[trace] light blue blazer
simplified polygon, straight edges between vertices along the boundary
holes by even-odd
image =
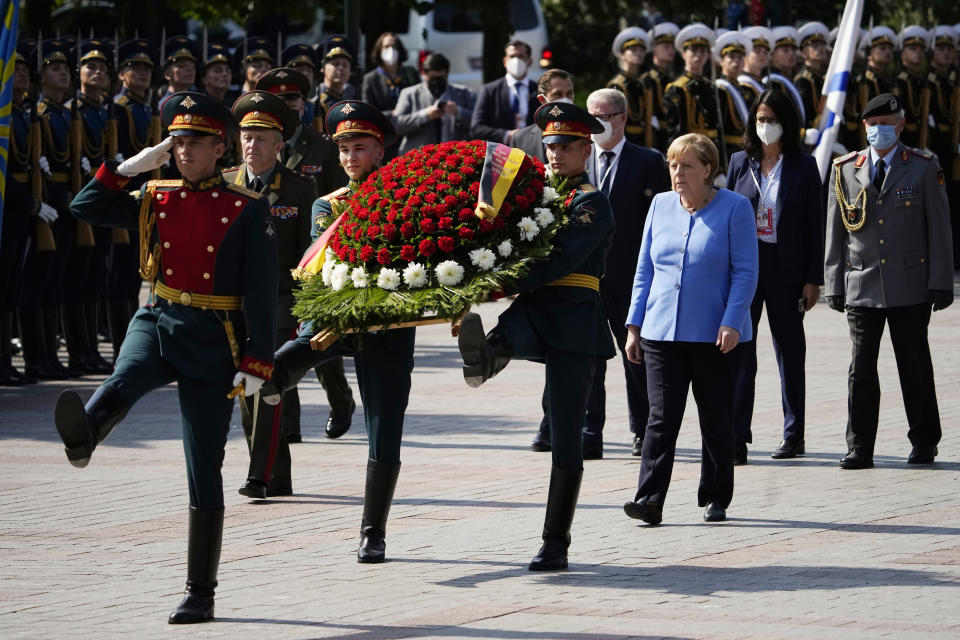
[[[625,324],[641,327],[641,338],[658,341],[715,342],[721,324],[739,330],[741,342],[753,339],[750,309],[758,278],[758,253],[754,212],[749,199],[725,189],[720,189],[712,200],[704,209],[691,214],[681,206],[679,194],[672,191],[657,194],[653,199],[646,219],[628,316]]]

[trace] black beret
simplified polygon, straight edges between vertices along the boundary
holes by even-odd
[[[878,95],[869,101],[865,107],[861,117],[864,120],[870,117],[898,114],[902,107],[902,103],[897,95],[890,93],[884,93]]]

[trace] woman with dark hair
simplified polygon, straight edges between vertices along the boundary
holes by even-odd
[[[384,32],[378,37],[373,46],[370,59],[374,68],[363,76],[361,92],[362,100],[382,111],[390,119],[401,90],[406,87],[414,85],[421,81],[416,69],[403,64],[407,59],[407,51],[401,40],[392,32]],[[399,145],[395,144],[386,150],[385,162],[395,157]]]
[[[792,458],[804,454],[805,402],[805,337],[803,325],[804,314],[816,304],[823,279],[824,242],[822,188],[818,167],[812,155],[800,151],[800,124],[796,108],[786,94],[774,89],[763,92],[752,107],[744,135],[744,149],[731,157],[727,178],[728,188],[748,198],[755,212],[759,259],[759,279],[751,307],[751,314],[754,336],[765,304],[781,381],[781,393],[784,416],[783,439],[771,455],[775,459]],[[752,442],[751,428],[757,367],[756,340],[745,344],[736,381],[734,404],[734,420],[736,439],[735,464],[747,464],[747,443]]]

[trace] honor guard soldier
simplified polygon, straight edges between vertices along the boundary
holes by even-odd
[[[54,419],[72,465],[84,468],[97,445],[104,440],[139,399],[151,391],[177,381],[190,497],[186,595],[167,620],[173,624],[212,621],[222,536],[224,507],[221,470],[235,393],[255,394],[272,371],[278,284],[276,234],[265,197],[224,180],[215,163],[235,125],[231,112],[207,95],[187,92],[171,95],[161,110],[170,137],[121,164],[108,161],[71,204],[73,215],[96,225],[123,226],[139,237],[141,274],[153,286],[149,302],[133,317],[114,372],[84,405],[76,391],[63,391],[58,400]],[[148,182],[136,193],[127,190],[131,176],[154,170],[170,158],[171,148],[183,178]]]
[[[361,394],[364,400],[364,414],[368,436],[368,456],[360,543],[356,559],[362,563],[382,563],[385,558],[385,529],[400,468],[400,453],[403,422],[410,389],[416,328],[401,328],[364,334],[361,338],[347,335],[324,350],[312,350],[310,340],[317,331],[311,323],[305,323],[295,339],[287,342],[276,352],[273,378],[264,386],[261,396],[265,403],[274,404],[311,369],[331,360],[353,354]],[[369,104],[358,101],[344,101],[333,106],[326,120],[326,127],[339,147],[340,157],[350,178],[349,186],[316,200],[313,209],[313,235],[318,238],[330,222],[341,214],[354,190],[376,167],[382,159],[385,148],[396,142],[397,134],[383,113]]]
[[[720,121],[717,109],[718,103],[713,82],[703,75],[710,58],[710,49],[714,41],[714,33],[702,23],[694,23],[683,28],[675,38],[675,47],[681,54],[685,63],[684,73],[667,86],[665,97],[666,118],[665,125],[669,131],[668,142],[687,133],[700,133],[708,137],[720,146],[718,136]]]
[[[792,26],[779,26],[772,29],[773,47],[770,58],[771,64],[770,72],[764,80],[766,88],[780,90],[789,97],[796,107],[800,123],[806,123],[807,115],[802,96],[793,82],[797,61],[797,52],[800,41],[799,32]]]
[[[900,51],[901,69],[895,80],[895,93],[900,96],[905,115],[906,124],[900,138],[902,143],[908,146],[924,149],[928,146],[928,121],[930,113],[930,100],[931,94],[924,68],[924,64],[929,43],[929,33],[920,26],[912,25],[905,28],[898,36],[898,47]]]
[[[743,30],[743,34],[751,41],[751,48],[749,52],[745,57],[744,71],[738,78],[739,83],[744,89],[744,96],[747,104],[752,106],[757,97],[765,91],[764,78],[768,70],[771,47],[773,40],[773,33],[765,27],[759,26],[754,26]]]
[[[827,52],[827,38],[830,32],[825,25],[819,22],[809,22],[799,27],[800,49],[803,60],[803,68],[794,76],[793,81],[801,97],[805,115],[805,120],[801,122],[801,136],[807,136],[803,129],[812,130],[817,129],[824,78],[829,60]],[[808,145],[815,141],[817,136],[811,135],[807,140]]]
[[[960,268],[960,162],[957,158],[960,151],[960,88],[958,84],[957,69],[951,66],[960,42],[960,35],[952,27],[940,25],[931,32],[933,47],[928,77],[931,94],[930,103],[930,114],[927,120],[929,147],[937,156],[944,173],[951,209],[951,218],[953,234],[954,268]]]
[[[281,66],[296,70],[306,78],[309,89],[304,94],[304,111],[301,117],[302,124],[324,134],[322,118],[318,115],[313,92],[317,85],[318,63],[315,48],[303,43],[289,46],[281,53]]]
[[[265,38],[257,36],[251,36],[234,51],[235,66],[239,71],[242,79],[241,86],[241,94],[254,90],[257,82],[266,71],[276,66],[274,57],[276,45]]]
[[[750,105],[745,98],[746,90],[740,86],[738,79],[744,70],[745,58],[752,48],[752,43],[746,35],[737,31],[728,31],[719,36],[713,46],[713,59],[720,65],[721,75],[716,82],[719,93],[721,117],[723,118],[723,131],[727,156],[723,160],[725,165],[731,155],[742,148],[745,125],[748,121]]]
[[[247,188],[260,194],[268,200],[273,229],[276,235],[279,265],[276,349],[297,333],[298,322],[292,314],[294,281],[291,273],[311,243],[311,209],[316,196],[313,180],[287,168],[278,161],[278,154],[284,143],[300,125],[296,114],[278,97],[264,91],[256,90],[240,97],[232,108],[233,114],[239,124],[241,145],[244,163],[222,172],[226,181]],[[293,388],[283,395],[281,403],[262,412],[255,411],[256,396],[244,398],[241,414],[242,424],[251,456],[248,480],[240,490],[241,495],[258,498],[291,494],[290,455],[285,432],[299,433],[300,405],[297,390]],[[279,456],[281,461],[276,468],[286,473],[285,477],[271,476],[274,460]]]
[[[197,71],[198,59],[193,41],[183,35],[170,37],[164,43],[165,58],[162,62],[162,68],[163,76],[168,85],[165,94],[161,97],[160,102],[174,93],[193,89],[197,79]]]
[[[355,87],[349,82],[355,57],[354,49],[348,40],[342,36],[334,35],[326,38],[323,44],[322,72],[322,81],[319,85],[317,103],[318,114],[325,118],[331,106],[343,100],[353,100],[357,94]]]
[[[627,121],[625,131],[626,139],[635,144],[650,147],[654,145],[654,131],[658,121],[653,111],[654,105],[654,94],[646,89],[640,78],[647,50],[649,49],[649,37],[646,32],[638,27],[628,27],[620,32],[613,41],[612,52],[618,62],[619,72],[606,84],[606,88],[613,88],[622,92],[627,97]]]
[[[554,240],[554,249],[548,261],[535,263],[510,293],[520,293],[486,336],[478,313],[465,314],[459,336],[464,378],[468,385],[475,388],[496,375],[515,357],[545,363],[552,466],[541,548],[529,565],[529,570],[554,570],[566,568],[571,529],[583,472],[581,434],[592,376],[599,360],[612,358],[615,352],[599,293],[599,280],[605,270],[605,258],[613,239],[614,224],[608,198],[588,182],[585,165],[591,154],[591,135],[604,131],[600,121],[576,105],[554,102],[541,105],[534,118],[542,131],[550,168],[569,190],[565,199],[568,225],[560,229]]]
[[[830,308],[847,314],[853,351],[849,374],[848,418],[846,436],[849,451],[839,465],[846,469],[872,468],[880,402],[877,360],[884,324],[888,324],[897,364],[912,447],[908,460],[912,465],[933,463],[942,433],[927,335],[931,311],[943,309],[953,302],[953,280],[948,205],[942,170],[933,154],[904,146],[898,139],[905,125],[900,97],[887,93],[874,97],[861,115],[870,147],[835,159],[829,185],[833,190],[828,200],[825,269],[825,294]]]
[[[893,53],[897,35],[888,27],[880,25],[871,29],[862,37],[859,49],[866,53],[867,67],[858,75],[851,91],[846,94],[855,98],[855,105],[850,109],[853,116],[864,111],[868,102],[877,95],[894,92],[897,87],[887,71],[893,60]],[[851,148],[863,148],[867,144],[865,128],[857,126],[859,143]]]
[[[200,83],[202,88],[202,92],[212,97],[228,107],[232,106],[236,98],[230,90],[232,71],[229,51],[223,44],[209,43],[204,55],[203,66]]]
[[[666,88],[673,79],[673,63],[676,53],[674,42],[679,29],[674,23],[666,22],[655,25],[647,34],[652,48],[652,64],[649,70],[642,74],[641,81],[647,91],[652,97],[653,106],[651,124],[654,124],[653,116],[656,118],[656,126],[651,126],[654,130],[654,140],[651,146],[664,154],[668,146],[668,132],[665,125],[667,121],[665,99]]]

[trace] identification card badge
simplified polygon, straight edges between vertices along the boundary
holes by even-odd
[[[773,231],[773,208],[758,206],[756,213],[756,226],[758,236],[764,237],[772,235]]]

